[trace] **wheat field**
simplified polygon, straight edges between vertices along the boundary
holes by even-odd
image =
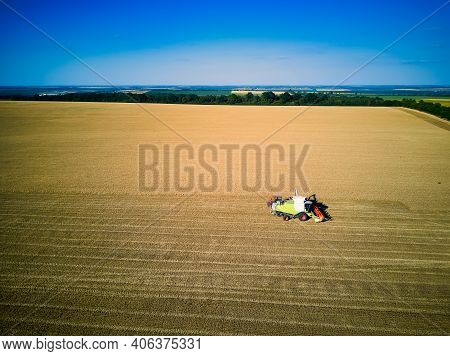
[[[448,124],[412,111],[390,108],[340,107],[273,107],[181,105],[90,103],[0,102],[0,256],[0,330],[7,335],[140,335],[444,335],[449,333],[450,220],[449,216],[450,140]],[[326,223],[283,221],[270,215],[263,199],[273,193],[263,189],[255,193],[243,191],[238,179],[229,193],[223,190],[225,177],[219,175],[219,189],[214,192],[157,191],[148,193],[138,191],[138,144],[184,144],[183,137],[196,147],[203,144],[258,144],[295,116],[299,116],[273,135],[263,144],[307,144],[310,148],[302,168],[310,191],[327,204],[333,219]],[[289,195],[294,187],[288,186],[278,194]]]

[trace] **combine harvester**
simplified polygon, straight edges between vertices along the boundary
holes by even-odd
[[[288,221],[297,218],[301,221],[306,221],[312,218],[316,222],[323,222],[331,219],[327,212],[326,213],[327,206],[317,201],[315,195],[313,195],[307,198],[305,197],[299,196],[296,189],[293,197],[291,197],[284,199],[280,196],[273,196],[272,199],[267,202],[267,206],[271,208],[272,215],[283,217],[283,220]]]

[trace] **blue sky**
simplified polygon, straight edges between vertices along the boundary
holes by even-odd
[[[117,1],[58,1],[0,0],[0,26],[2,33],[0,44],[0,85],[108,85],[105,81],[88,70],[76,60],[3,5],[4,1],[81,58],[115,85],[135,84],[176,85],[226,85],[289,84],[334,85],[340,82],[358,67],[443,4],[445,0],[411,1],[248,1],[145,1],[139,2]],[[413,84],[450,85],[449,63],[450,59],[450,4],[344,83],[348,85]]]

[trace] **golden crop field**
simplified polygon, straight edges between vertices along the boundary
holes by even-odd
[[[407,109],[372,107],[276,107],[171,105],[143,104],[146,111],[134,104],[15,102],[0,102],[0,254],[0,329],[5,335],[156,334],[321,335],[449,334],[450,220],[449,216],[450,142],[448,123]],[[219,190],[209,193],[198,191],[183,193],[172,190],[147,193],[138,191],[138,144],[176,144],[185,142],[165,125],[172,127],[196,147],[205,144],[257,144],[301,112],[299,116],[268,139],[263,145],[291,143],[310,147],[302,169],[310,191],[328,205],[332,220],[325,223],[284,221],[271,215],[263,198],[275,193],[262,189],[258,194],[244,191],[236,178],[231,192],[224,191],[225,173],[219,173]],[[291,195],[293,187],[289,186],[278,194]]]
[[[444,106],[450,106],[450,99],[448,98],[425,98],[427,99],[422,99],[427,102],[439,103]]]

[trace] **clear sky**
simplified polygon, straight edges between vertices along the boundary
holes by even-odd
[[[103,79],[88,70],[71,56],[2,4],[4,1],[77,55],[116,85],[136,84],[177,85],[285,85],[335,85],[368,60],[443,4],[446,0],[374,1],[265,1],[261,0],[219,1],[62,1],[0,0],[0,85],[108,85]],[[450,5],[448,5],[343,84],[352,85],[364,84],[449,85],[450,39]]]

